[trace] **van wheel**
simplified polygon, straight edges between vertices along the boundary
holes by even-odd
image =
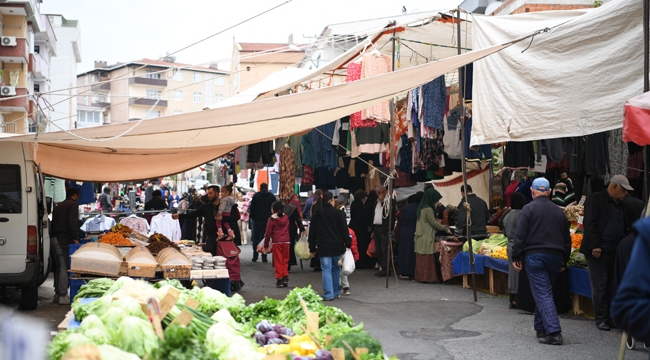
[[[38,298],[38,287],[30,287],[26,288],[21,288],[21,295],[20,306],[22,310],[33,310],[37,308]]]

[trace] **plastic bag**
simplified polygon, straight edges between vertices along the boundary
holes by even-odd
[[[374,238],[373,238],[370,243],[367,249],[367,251],[366,253],[369,257],[374,258],[376,257],[376,247]]]
[[[296,243],[294,247],[295,253],[298,258],[302,260],[307,260],[311,259],[311,254],[309,250],[309,245],[306,236],[302,236]]]
[[[354,272],[355,268],[355,264],[354,257],[350,249],[346,249],[346,251],[343,258],[342,275],[347,276],[351,275]]]
[[[261,253],[264,254],[268,254],[272,252],[272,249],[271,251],[272,244],[270,244],[269,248],[264,248],[264,242],[262,241],[258,246],[256,250]]]

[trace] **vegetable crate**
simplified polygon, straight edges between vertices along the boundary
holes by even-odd
[[[88,283],[89,279],[78,279],[70,278],[69,280],[70,294],[70,300],[74,299],[74,298],[80,289],[80,287],[87,283]]]

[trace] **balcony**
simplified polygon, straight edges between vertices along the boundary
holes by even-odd
[[[134,78],[129,78],[129,85],[140,85],[153,86],[166,87],[167,85],[167,80],[165,79],[160,79],[141,77],[136,77]]]
[[[90,105],[93,107],[102,108],[107,108],[111,106],[111,104],[110,102],[100,101],[96,101],[98,102],[94,102]]]
[[[28,52],[29,46],[25,38],[16,38],[17,46],[0,46],[0,61],[10,63],[28,63]]]
[[[34,105],[32,101],[26,96],[28,92],[26,88],[16,88],[16,96],[23,96],[21,97],[8,96],[6,97],[0,97],[0,112],[27,112],[33,109]]]
[[[150,107],[156,105],[156,107],[167,107],[167,100],[162,100],[142,98],[134,98],[130,99],[130,105],[137,105],[148,106]]]
[[[33,56],[34,62],[34,69],[32,70],[30,69],[34,75],[36,80],[47,80],[49,77],[49,65],[46,59],[40,54],[36,53],[30,55],[30,62]]]
[[[93,84],[92,87],[92,91],[97,92],[109,92],[111,87],[111,83],[109,82],[104,82],[106,83],[101,83]],[[104,81],[106,80],[101,80]]]

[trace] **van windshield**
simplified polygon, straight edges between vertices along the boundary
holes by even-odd
[[[0,213],[21,213],[22,211],[21,170],[19,165],[0,165]]]

